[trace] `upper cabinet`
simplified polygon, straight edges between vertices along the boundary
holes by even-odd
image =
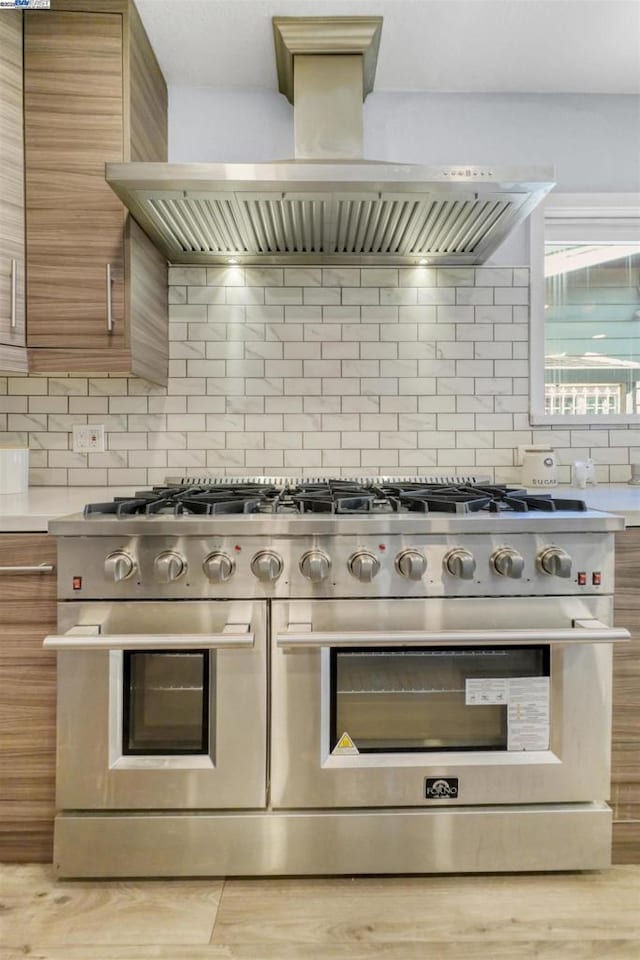
[[[24,270],[24,180],[23,111],[22,11],[4,10],[0,16],[0,371],[25,372],[28,367],[25,347]]]
[[[133,3],[126,0],[53,0],[50,11],[28,11],[24,18],[24,117],[26,172],[27,345],[30,371],[37,373],[62,372],[131,373],[166,384],[168,364],[166,260],[131,219],[104,179],[106,161],[162,161],[167,159],[167,97],[165,83]]]

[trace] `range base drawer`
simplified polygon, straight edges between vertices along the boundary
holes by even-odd
[[[527,805],[515,807],[465,808],[411,811],[394,809],[346,812],[211,814],[165,814],[61,815],[56,818],[54,860],[58,877],[278,876],[303,875],[578,870],[606,868],[611,862],[611,809],[604,803],[585,804]]]

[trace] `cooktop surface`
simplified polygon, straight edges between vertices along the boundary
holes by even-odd
[[[241,514],[276,515],[327,514],[386,514],[419,512],[424,513],[467,514],[471,513],[536,512],[552,513],[558,511],[582,512],[587,510],[586,504],[580,499],[553,496],[547,492],[532,494],[520,487],[488,483],[465,482],[430,482],[417,479],[389,481],[375,478],[368,481],[353,481],[344,479],[274,483],[248,481],[218,482],[214,484],[171,483],[136,492],[132,497],[116,497],[113,501],[87,504],[84,509],[84,517],[99,515],[130,516],[172,516]]]

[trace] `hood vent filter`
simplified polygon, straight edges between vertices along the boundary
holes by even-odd
[[[138,217],[152,222],[169,258],[177,262],[187,255],[192,262],[213,257],[235,256],[264,258],[288,256],[311,257],[422,257],[447,260],[455,256],[458,262],[477,262],[481,247],[490,242],[493,230],[502,234],[502,223],[514,218],[525,198],[524,194],[472,196],[420,194],[324,194],[284,195],[280,193],[192,193],[163,191],[138,193]]]

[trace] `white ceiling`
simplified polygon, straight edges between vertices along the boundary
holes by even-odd
[[[271,16],[382,15],[384,19],[375,91],[388,91],[560,93],[640,93],[640,0],[135,0],[168,83],[222,88],[277,90]]]

